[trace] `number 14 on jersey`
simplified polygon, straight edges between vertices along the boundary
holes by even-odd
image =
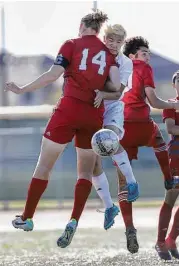
[[[92,59],[92,63],[98,65],[99,65],[99,67],[98,74],[103,75],[104,73],[104,69],[106,66],[106,55],[105,51],[101,51],[95,55]],[[82,57],[81,62],[79,66],[79,69],[82,70],[87,70],[87,62],[89,51],[89,49],[85,48],[82,52]]]

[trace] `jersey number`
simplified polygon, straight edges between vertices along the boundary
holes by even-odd
[[[103,75],[104,73],[104,69],[106,66],[106,55],[105,51],[101,51],[95,55],[92,59],[92,63],[95,64],[99,65],[99,67],[98,74]],[[81,62],[79,66],[79,69],[82,70],[87,70],[87,61],[89,50],[90,49],[85,48],[82,52],[82,57]]]

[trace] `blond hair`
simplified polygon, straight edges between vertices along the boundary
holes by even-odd
[[[105,37],[110,37],[108,36],[114,35],[119,36],[123,41],[126,38],[127,34],[127,33],[123,26],[119,24],[115,24],[113,25],[108,25],[104,31],[105,33]]]
[[[81,23],[84,23],[87,28],[91,28],[97,32],[98,34],[104,22],[105,22],[109,19],[108,18],[107,14],[106,14],[101,11],[97,10],[96,12],[92,13],[89,14],[85,16],[81,19]]]

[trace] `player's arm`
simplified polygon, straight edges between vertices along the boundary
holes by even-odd
[[[145,69],[143,71],[142,77],[145,89],[145,93],[150,104],[153,108],[162,109],[179,109],[179,103],[175,102],[171,102],[165,101],[161,99],[158,97],[157,96],[155,92],[155,85],[154,85],[152,69],[149,65],[146,65]]]
[[[179,135],[179,126],[177,125],[175,125],[175,120],[171,118],[166,118],[165,121],[166,126],[168,134],[175,135]]]
[[[108,90],[113,92],[115,91],[115,92],[120,90],[121,86],[120,76],[119,74],[119,70],[117,66],[111,66],[109,72],[109,77],[114,86],[115,87],[110,86],[112,87],[109,86]]]
[[[116,100],[120,99],[121,96],[124,90],[127,85],[129,77],[131,74],[133,70],[133,64],[131,60],[130,59],[126,59],[126,60],[122,67],[121,66],[118,68],[120,80],[121,83],[119,91],[115,92],[116,87],[115,86],[110,80],[107,81],[104,88],[104,99],[112,100]],[[108,93],[108,91],[115,91],[112,93]]]
[[[162,109],[179,109],[179,102],[171,102],[165,101],[161,99],[158,97],[157,96],[155,92],[154,88],[150,87],[146,87],[145,90],[146,95],[148,100],[150,104],[153,108]]]
[[[43,87],[47,86],[58,79],[64,72],[66,68],[70,63],[72,57],[73,49],[73,45],[74,45],[72,41],[68,41],[64,43],[60,49],[55,61],[51,68],[46,72],[45,72],[35,80],[32,82],[21,87],[17,86],[14,82],[6,83],[6,87],[5,90],[7,91],[11,91],[17,94],[21,94],[27,92],[32,92]]]
[[[26,92],[32,92],[43,87],[45,87],[47,86],[58,79],[64,72],[64,67],[60,66],[53,65],[47,72],[45,72],[35,80],[32,82],[20,87],[15,84],[14,82],[6,83],[6,89],[7,91],[11,91],[17,94],[22,94]]]
[[[115,90],[116,88],[113,84],[113,83],[109,81],[109,86],[111,86],[111,92],[101,91],[97,91],[96,96],[94,101],[94,105],[97,109],[100,106],[102,101],[105,100],[117,100],[121,98],[122,92],[124,89],[125,87],[122,83],[119,91],[115,91],[112,92],[113,88]]]

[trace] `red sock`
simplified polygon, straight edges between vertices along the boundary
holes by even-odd
[[[158,240],[156,241],[161,242],[165,242],[165,240],[166,236],[170,221],[172,212],[172,207],[168,205],[168,204],[164,202],[160,210],[158,226]]]
[[[172,227],[172,228],[169,234],[169,238],[174,239],[172,240],[176,240],[177,236],[178,238],[179,232],[179,207],[176,212],[174,217],[174,221]]]
[[[171,180],[172,178],[169,162],[169,157],[166,144],[164,143],[162,144],[161,144],[156,147],[154,147],[154,151],[162,172],[164,176],[164,180]]]
[[[26,203],[24,211],[22,216],[24,221],[25,220],[28,218],[33,218],[33,216],[35,212],[35,210],[40,199],[47,186],[48,182],[48,180],[43,180],[35,178],[32,178],[32,180],[29,186],[29,188]]]
[[[74,199],[74,205],[72,213],[71,218],[76,219],[78,221],[82,213],[89,195],[90,195],[91,190],[92,186],[92,184],[89,180],[85,179],[79,179],[76,184],[75,188]]]
[[[126,228],[129,227],[134,227],[133,222],[132,207],[132,202],[127,202],[125,199],[124,201],[120,201],[119,204],[120,208],[123,218]]]

